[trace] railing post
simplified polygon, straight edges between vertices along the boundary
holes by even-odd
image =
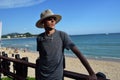
[[[21,64],[17,62],[14,62],[13,65],[14,73],[18,76],[20,76],[24,78],[21,80],[26,80],[27,77],[28,67],[27,65]],[[21,55],[17,54],[15,55],[15,59],[21,60],[27,62],[28,62],[28,57],[27,57],[20,58],[20,56]],[[13,79],[16,80],[18,79]]]
[[[3,69],[7,71],[7,72],[2,73],[6,76],[8,71],[9,73],[10,71],[10,61],[6,60],[3,59],[1,62],[1,69]],[[1,55],[5,57],[8,58],[8,55],[5,53],[4,53]]]

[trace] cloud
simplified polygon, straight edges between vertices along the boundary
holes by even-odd
[[[23,7],[31,6],[37,4],[44,2],[46,0],[0,0],[0,9],[10,8]]]

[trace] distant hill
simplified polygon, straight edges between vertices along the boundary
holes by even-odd
[[[23,38],[28,37],[32,37],[37,36],[28,32],[25,33],[11,33],[4,35],[2,35],[2,38]]]

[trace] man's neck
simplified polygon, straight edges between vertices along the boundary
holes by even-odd
[[[51,29],[53,30],[46,30],[45,32],[47,36],[48,34],[48,36],[53,34],[55,31],[55,29]]]

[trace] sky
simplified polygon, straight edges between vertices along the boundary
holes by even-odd
[[[56,25],[56,29],[64,31],[71,35],[88,34],[108,33],[113,33],[120,32],[120,0],[0,0],[0,22],[2,22],[2,35],[3,35],[16,32],[19,33],[24,33],[29,32],[33,34],[39,34],[44,31],[44,29],[38,28],[35,26],[36,22],[40,19],[40,13],[47,9],[51,9],[55,14],[58,14],[62,16],[62,20],[58,23]]]

